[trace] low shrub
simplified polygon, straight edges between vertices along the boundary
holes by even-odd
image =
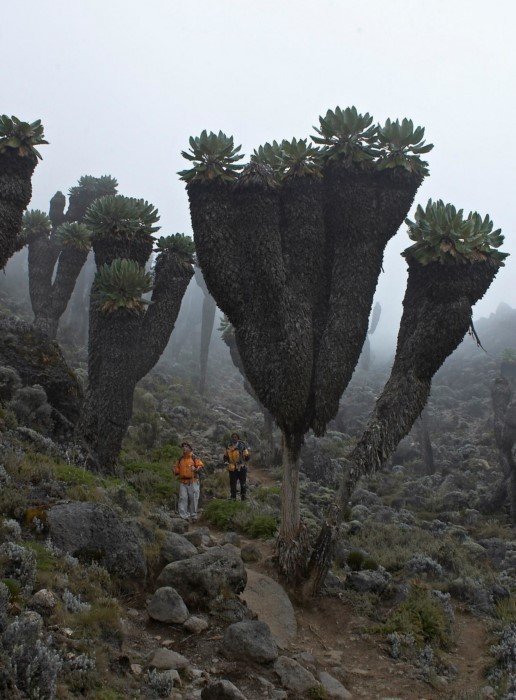
[[[204,509],[204,517],[212,525],[223,530],[235,530],[254,538],[268,539],[275,534],[277,527],[277,519],[274,515],[259,511],[247,502],[232,500],[213,499],[207,503]]]
[[[219,529],[228,530],[234,529],[235,516],[239,513],[246,510],[247,507],[245,502],[234,500],[213,499],[205,505],[203,514],[205,519],[211,524]]]
[[[444,649],[449,648],[451,641],[449,629],[443,608],[425,587],[419,584],[412,584],[408,596],[389,616],[381,631],[390,634],[395,633],[403,635],[411,635],[418,646],[423,646],[428,643],[436,645]]]

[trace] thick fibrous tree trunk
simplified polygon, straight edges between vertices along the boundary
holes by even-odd
[[[401,169],[367,173],[340,162],[326,164],[321,178],[311,175],[288,178],[277,187],[265,167],[253,163],[244,170],[235,184],[191,182],[188,189],[197,255],[209,290],[235,329],[235,337],[244,372],[261,404],[270,412],[285,436],[301,442],[310,426],[320,435],[337,412],[339,400],[355,368],[367,332],[369,315],[386,245],[407,215],[422,178]],[[302,533],[295,509],[285,511],[278,546],[281,570],[292,580],[303,567],[293,564],[293,532]],[[295,503],[299,497],[294,456],[285,452],[284,500]]]
[[[360,478],[379,469],[393,452],[401,439],[407,435],[424,408],[430,392],[432,378],[444,361],[459,345],[471,324],[473,305],[486,293],[499,268],[490,260],[481,262],[452,265],[433,263],[423,266],[416,262],[409,261],[409,274],[404,301],[395,359],[391,373],[364,432],[348,458],[348,470],[321,530],[311,558],[308,587],[313,591],[321,585],[331,563],[334,537],[350,495]]]
[[[31,178],[37,163],[36,158],[31,156],[19,156],[14,149],[7,148],[0,156],[0,270],[2,270],[12,255],[23,246],[20,236],[23,213],[31,200],[32,192]]]
[[[111,313],[104,313],[100,308],[93,289],[90,307],[90,319],[88,373],[88,390],[79,428],[79,433],[89,452],[90,467],[106,473],[111,472],[115,466],[132,414],[134,390],[138,381],[152,369],[165,349],[180,309],[182,299],[193,273],[191,265],[178,262],[175,256],[169,252],[160,254],[156,262],[154,286],[151,301],[145,312],[137,313],[122,309]],[[142,247],[133,247],[140,259],[142,255]],[[106,254],[106,247],[102,245],[102,252]],[[108,259],[118,257],[109,255]]]
[[[205,395],[210,342],[214,325],[216,310],[216,304],[214,299],[209,293],[200,268],[195,266],[195,276],[197,283],[203,292],[200,353],[199,390],[201,395]]]
[[[499,454],[499,459],[503,477],[501,487],[493,498],[492,507],[501,506],[505,501],[509,492],[512,525],[516,525],[516,461],[513,455],[513,448],[516,442],[516,402],[513,398],[513,393],[511,385],[508,379],[504,377],[499,377],[494,381],[492,389],[492,397],[494,417],[494,435]],[[506,488],[509,483],[509,490]]]
[[[89,298],[95,272],[93,253],[90,252],[86,261],[77,279],[75,287],[69,304],[67,308],[66,315],[63,319],[67,334],[72,336],[77,346],[81,347],[86,344],[88,335],[88,320]]]

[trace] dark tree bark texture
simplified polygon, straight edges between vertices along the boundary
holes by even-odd
[[[260,402],[272,415],[283,433],[285,489],[295,489],[284,494],[289,507],[280,528],[280,568],[292,579],[292,552],[298,552],[303,530],[299,513],[298,456],[304,435],[311,427],[321,436],[338,409],[339,400],[353,373],[366,336],[371,305],[386,245],[406,217],[422,178],[403,171],[363,172],[339,162],[326,165],[322,178],[304,176],[288,180],[277,188],[261,165],[250,164],[234,184],[192,182],[188,188],[197,255],[209,290],[234,327],[235,337],[244,372]]]
[[[15,150],[9,148],[0,155],[0,270],[2,270],[12,255],[23,246],[20,237],[23,214],[31,199],[32,193],[31,179],[37,163],[36,158],[31,156],[19,156]]]

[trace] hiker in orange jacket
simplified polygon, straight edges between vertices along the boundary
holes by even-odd
[[[179,509],[179,515],[182,519],[195,521],[197,518],[197,511],[200,492],[199,474],[204,465],[202,461],[193,454],[192,446],[187,442],[183,442],[181,446],[183,450],[183,455],[177,462],[174,469],[174,473],[180,482],[178,509]]]

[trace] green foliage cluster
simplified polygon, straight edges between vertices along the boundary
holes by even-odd
[[[427,643],[446,649],[450,647],[451,641],[450,631],[442,607],[436,599],[432,597],[429,591],[422,584],[412,584],[408,596],[389,616],[386,622],[382,627],[383,632],[387,633],[412,634],[417,644],[421,646]]]
[[[508,363],[512,363],[516,364],[516,349],[514,348],[507,348],[503,351],[502,356],[502,361]]]
[[[420,155],[427,153],[433,148],[433,144],[426,144],[423,138],[425,130],[422,126],[414,129],[413,121],[406,119],[393,121],[387,119],[385,125],[377,130],[377,138],[380,149],[379,159],[377,166],[379,170],[399,167],[403,167],[410,171],[427,175],[429,171],[426,162],[421,160]]]
[[[348,553],[347,562],[348,566],[354,571],[367,570],[374,570],[378,569],[378,565],[374,559],[365,555],[359,550],[353,550]]]
[[[139,266],[136,261],[125,259],[115,259],[111,265],[105,264],[98,270],[95,279],[95,295],[103,313],[112,313],[119,310],[126,310],[136,313],[141,313],[148,302],[142,299],[142,295],[152,290],[153,283],[152,275]]]
[[[125,479],[140,497],[154,502],[170,504],[177,495],[178,491],[178,484],[173,476],[172,469],[173,465],[181,454],[180,448],[170,445],[170,449],[162,454],[156,453],[155,458],[151,461],[123,458],[121,462],[123,467]]]
[[[306,139],[294,139],[290,141],[284,139],[280,144],[276,141],[259,146],[253,153],[251,157],[251,162],[265,166],[272,170],[276,182],[297,176],[310,175],[321,176],[321,151]]]
[[[180,177],[187,182],[199,180],[209,180],[220,179],[226,181],[230,181],[234,179],[243,166],[237,163],[244,157],[238,154],[242,146],[235,147],[233,137],[228,137],[221,131],[217,134],[204,130],[199,137],[190,137],[189,141],[190,147],[189,152],[182,150],[182,156],[194,164],[191,168],[179,172]]]
[[[93,199],[111,195],[115,195],[118,185],[117,179],[109,175],[97,177],[89,175],[84,175],[78,180],[78,184],[70,188],[69,193],[70,197],[85,195]]]
[[[14,116],[9,117],[5,114],[0,116],[0,153],[4,152],[8,149],[13,149],[22,157],[30,156],[40,160],[42,157],[35,146],[49,143],[44,138],[44,129],[39,119],[31,123],[23,122]]]
[[[378,150],[375,146],[378,129],[378,125],[373,125],[373,118],[369,113],[360,114],[354,105],[343,110],[337,106],[335,110],[328,110],[324,117],[319,116],[319,127],[313,126],[318,135],[313,137],[314,142],[323,146],[323,155],[330,160],[344,159],[351,163],[360,163],[373,160],[378,154]]]
[[[206,520],[211,524],[216,527],[223,530],[236,530],[253,538],[260,538],[267,539],[271,537],[275,534],[277,527],[277,520],[275,516],[256,510],[247,502],[233,500],[213,499],[206,504],[203,515]]]
[[[326,161],[342,161],[351,166],[380,170],[396,168],[401,168],[420,175],[428,174],[427,163],[419,157],[433,148],[433,144],[424,144],[424,127],[414,127],[412,120],[387,120],[383,126],[373,123],[373,117],[368,113],[362,114],[353,106],[345,109],[328,110],[324,116],[319,116],[319,126],[314,128],[316,132],[311,143],[306,139],[297,139],[268,142],[255,149],[250,159],[251,163],[265,168],[264,173],[272,172],[276,183],[294,176],[312,175],[320,176],[322,167]],[[183,151],[182,155],[193,163],[192,169],[179,172],[180,177],[188,182],[199,180],[203,181],[217,179],[233,182],[242,166],[234,163],[244,156],[237,155],[241,147],[234,148],[233,138],[222,133],[216,134],[203,131],[200,137],[190,139],[190,153]],[[247,167],[242,176],[249,178]]]
[[[87,210],[84,222],[92,232],[94,236],[104,237],[109,236],[121,236],[127,238],[149,237],[160,229],[153,225],[159,221],[159,212],[153,205],[142,199],[131,198],[120,195],[110,195],[100,197],[93,202]]]
[[[181,233],[177,233],[175,234],[158,238],[155,244],[156,248],[156,252],[161,253],[171,252],[184,261],[189,263],[193,263],[193,257],[195,253],[195,244],[191,237]]]
[[[415,243],[404,251],[403,255],[425,265],[431,262],[438,262],[443,264],[472,262],[490,259],[502,266],[508,254],[498,251],[504,240],[500,229],[493,230],[493,223],[487,214],[483,219],[477,212],[470,212],[465,218],[463,209],[457,210],[452,204],[446,204],[441,200],[434,202],[430,198],[425,208],[418,205],[413,221],[406,219],[410,237]]]
[[[52,227],[51,220],[45,212],[37,209],[27,210],[23,213],[22,225],[22,235],[25,241],[41,236],[48,237]]]
[[[91,233],[87,226],[83,224],[75,222],[61,224],[56,232],[56,240],[62,248],[69,247],[73,247],[82,251],[88,251],[91,246]]]

